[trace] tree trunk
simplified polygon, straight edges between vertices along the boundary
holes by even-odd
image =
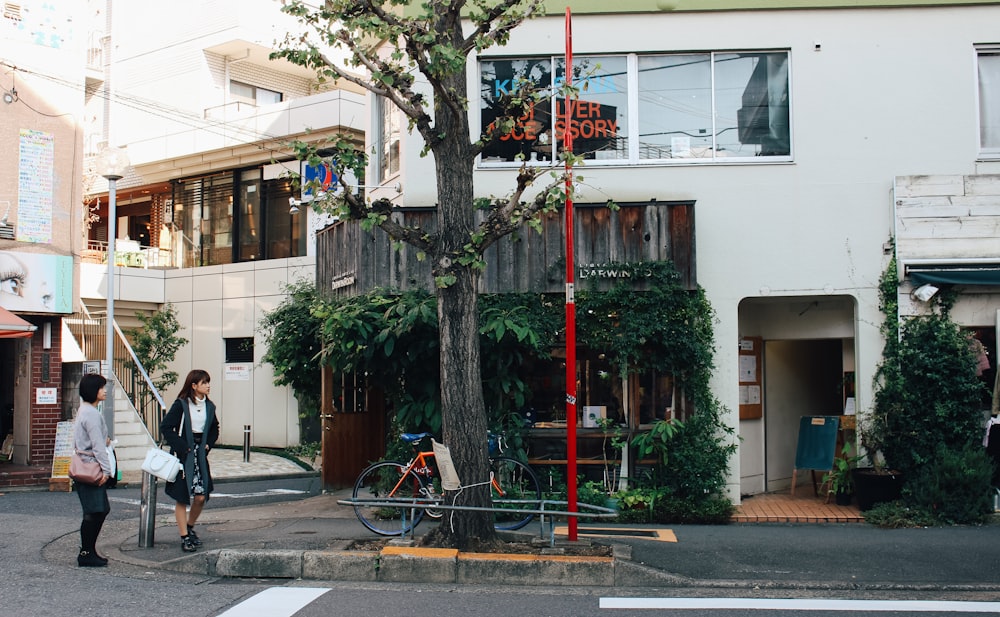
[[[454,503],[458,505],[488,506],[491,502],[490,486],[482,483],[489,481],[487,438],[487,423],[481,384],[476,283],[474,274],[468,267],[457,271],[458,281],[445,289],[439,290],[438,299],[439,322],[441,342],[441,385],[443,441],[450,448],[462,485],[471,487],[461,491]],[[487,543],[496,537],[489,512],[474,512],[456,511],[455,516],[444,519],[455,525],[442,525],[445,536],[452,534],[452,539],[458,548],[466,548],[473,538]]]
[[[441,396],[443,440],[449,448],[463,486],[479,485],[461,491],[454,504],[484,507],[491,505],[487,437],[488,426],[482,388],[478,324],[478,272],[473,266],[457,263],[471,240],[474,227],[473,178],[474,154],[471,149],[467,113],[458,113],[436,100],[435,125],[442,140],[433,147],[439,200],[437,213],[440,244],[435,256],[435,276],[449,275],[455,279],[445,287],[439,287],[437,296],[440,337]],[[496,539],[491,514],[480,511],[455,511],[455,516],[447,515],[440,531],[458,548],[466,548],[472,540],[490,542]],[[465,71],[447,78],[445,88],[460,92],[465,90]]]

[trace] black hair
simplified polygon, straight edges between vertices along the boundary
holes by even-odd
[[[82,377],[79,387],[80,397],[86,402],[92,404],[96,402],[100,391],[106,386],[107,379],[99,374],[87,374]]]

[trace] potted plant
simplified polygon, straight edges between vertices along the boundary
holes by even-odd
[[[845,443],[841,451],[841,456],[835,458],[832,470],[823,476],[823,483],[828,484],[828,492],[834,495],[836,504],[845,506],[851,504],[855,490],[854,476],[853,472],[860,457],[852,454],[852,447],[850,443]]]

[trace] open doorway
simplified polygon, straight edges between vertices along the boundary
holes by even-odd
[[[789,487],[793,473],[798,435],[799,419],[804,415],[840,415],[843,411],[843,362],[842,341],[838,339],[817,340],[767,341],[764,347],[766,378],[764,390],[765,410],[766,490],[771,491]],[[799,478],[807,479],[804,473]]]
[[[776,297],[746,298],[739,305],[739,333],[741,341],[753,339],[760,348],[760,395],[755,397],[761,409],[758,413],[742,415],[739,426],[740,444],[740,488],[742,496],[789,489],[793,475],[800,417],[804,415],[839,415],[844,413],[847,377],[855,374],[856,318],[856,300],[851,296],[830,296]],[[809,474],[799,474],[804,483],[809,481]]]

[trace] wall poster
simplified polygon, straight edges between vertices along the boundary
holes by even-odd
[[[16,240],[23,242],[52,243],[53,196],[54,190],[54,136],[49,133],[21,128],[20,133],[18,168],[18,220]]]

